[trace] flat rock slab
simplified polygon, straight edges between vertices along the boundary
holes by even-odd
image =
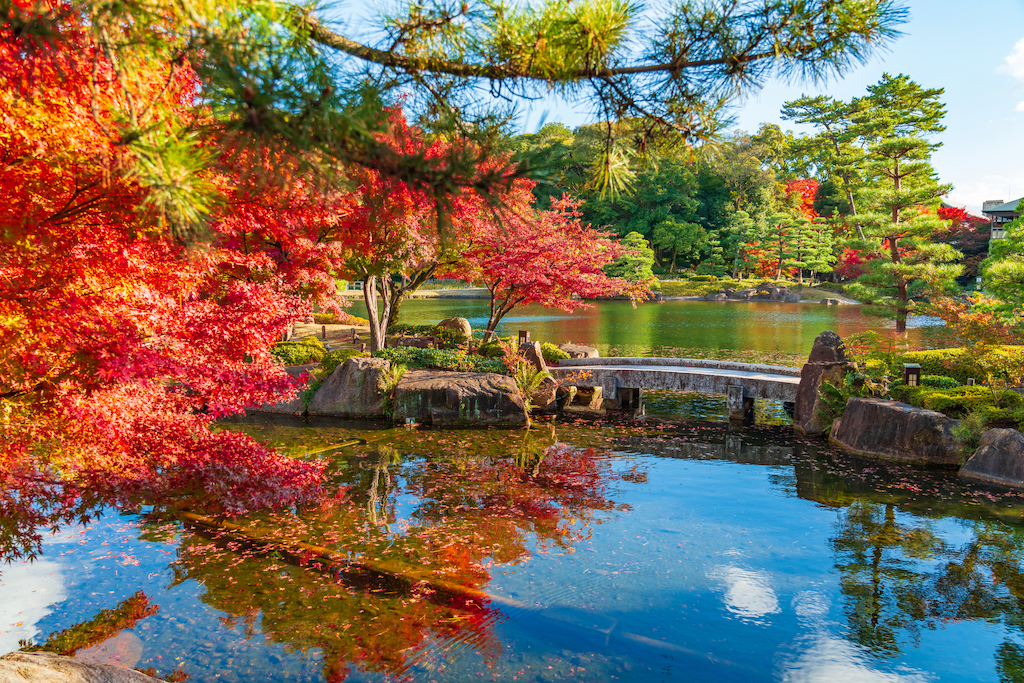
[[[510,377],[492,373],[470,373],[429,370],[412,370],[404,373],[394,392],[393,418],[400,422],[412,417],[417,422],[436,424],[498,424],[521,425],[527,422],[524,402],[515,383]]]
[[[315,393],[309,403],[309,415],[332,415],[338,417],[384,417],[384,408],[387,404],[387,397],[381,391],[391,367],[391,362],[380,358],[350,358],[335,369]]]
[[[0,683],[161,683],[159,679],[153,678],[134,670],[58,655],[48,652],[12,652],[0,658]]]
[[[951,430],[959,421],[937,412],[913,407],[904,403],[875,398],[851,398],[847,403],[843,416],[834,422],[829,440],[854,453],[895,461],[917,464],[953,466],[958,465],[961,459],[960,448]]]
[[[558,348],[568,354],[570,358],[595,358],[599,357],[599,353],[596,348],[584,345],[570,344],[561,344]]]
[[[992,429],[983,433],[979,447],[963,466],[958,474],[963,478],[1017,488],[1024,487],[1024,434],[1014,429]]]

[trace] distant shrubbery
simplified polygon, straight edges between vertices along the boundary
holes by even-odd
[[[445,328],[435,325],[415,325],[398,323],[391,326],[388,330],[388,334],[395,335],[434,336],[443,349],[454,349],[467,342],[467,337],[459,330]]]
[[[320,340],[311,336],[298,341],[278,342],[270,349],[271,354],[284,365],[304,365],[320,362],[327,352],[326,348]]]
[[[365,326],[370,323],[367,319],[345,313],[342,313],[340,316],[332,313],[314,313],[313,316],[315,324],[340,324],[358,326]]]

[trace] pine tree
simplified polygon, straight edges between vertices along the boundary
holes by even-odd
[[[893,77],[885,73],[880,83],[869,87],[869,95],[853,101],[853,119],[866,143],[865,186],[861,193],[867,212],[856,217],[856,224],[862,228],[865,239],[856,241],[852,246],[876,257],[865,262],[866,271],[856,282],[856,294],[879,305],[878,310],[895,315],[897,334],[905,334],[907,317],[914,305],[914,297],[952,287],[961,267],[953,263],[960,255],[952,246],[931,241],[932,234],[944,227],[935,212],[941,196],[949,192],[951,185],[937,183],[930,161],[931,153],[941,145],[925,138],[946,129],[941,123],[946,108],[939,100],[943,89],[924,89],[904,75]]]

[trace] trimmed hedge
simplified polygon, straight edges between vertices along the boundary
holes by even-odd
[[[922,375],[940,375],[950,377],[965,385],[970,377],[979,383],[987,380],[987,373],[968,356],[966,348],[941,349],[903,353],[897,363],[917,363],[921,365]],[[1024,363],[1024,346],[995,346],[991,352],[1001,359],[1002,363],[1011,362]],[[893,372],[902,373],[902,365],[893,368]]]
[[[327,352],[325,347],[321,341],[315,337],[311,336],[295,342],[277,342],[270,350],[271,354],[284,365],[304,365],[320,362]]]
[[[457,350],[429,349],[410,347],[395,347],[383,349],[374,353],[372,357],[383,358],[392,362],[412,367],[465,372],[486,372],[502,374],[507,374],[507,369],[501,360],[490,359],[475,355],[468,355],[464,352]]]
[[[896,400],[920,407],[944,413],[954,417],[961,417],[970,412],[980,410],[1002,412],[1024,406],[1024,396],[1013,391],[1001,391],[994,394],[990,388],[978,385],[949,388],[940,388],[924,386],[910,387],[903,385],[896,385],[890,389],[890,396]]]
[[[922,375],[920,379],[922,386],[929,387],[950,389],[960,386],[960,383],[955,379],[951,377],[939,375]]]

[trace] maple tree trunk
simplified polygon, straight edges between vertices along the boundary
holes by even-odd
[[[371,343],[371,352],[381,351],[384,347],[386,340],[386,327],[390,312],[390,298],[384,297],[383,311],[378,314],[377,301],[377,275],[365,276],[363,286],[364,300],[367,310],[370,329]]]
[[[415,272],[407,284],[398,284],[393,280],[389,279],[389,305],[388,316],[385,322],[385,331],[397,323],[400,310],[402,303],[409,294],[419,289],[426,281],[432,277],[438,268],[438,263],[426,268]]]

